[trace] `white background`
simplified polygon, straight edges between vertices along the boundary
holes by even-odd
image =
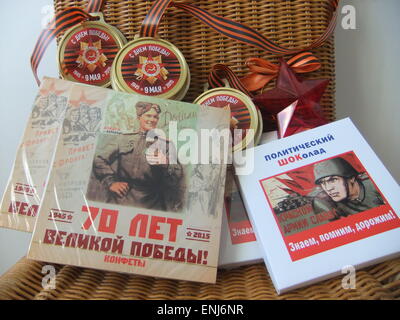
[[[398,38],[400,31],[400,21],[398,17],[400,10],[400,0],[343,0],[342,5],[350,4],[356,6],[356,30],[343,30],[340,20],[336,32],[336,80],[337,88],[336,99],[338,120],[349,115],[396,180],[400,182],[400,173],[398,140],[400,136],[400,88],[398,78],[400,74],[400,65],[397,58],[400,51],[400,42]],[[53,5],[51,0],[16,0],[12,1],[0,1],[0,22],[2,38],[0,44],[0,138],[0,195],[4,191],[12,166],[16,151],[32,106],[32,102],[37,92],[37,86],[32,74],[30,64],[30,55],[41,29],[42,22],[48,13],[48,6]],[[30,234],[0,228],[0,276],[25,254],[29,246]],[[54,42],[48,50],[40,67],[40,75],[57,77],[56,62],[56,48]]]

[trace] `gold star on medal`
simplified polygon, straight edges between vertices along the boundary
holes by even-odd
[[[163,63],[162,64],[162,59],[161,55],[154,57],[147,57],[139,56],[139,61],[138,68],[135,72],[135,77],[136,75],[137,80],[146,80],[152,85],[159,79],[167,80],[168,76],[168,72]]]
[[[104,54],[102,48],[100,40],[92,43],[91,39],[88,43],[84,42],[80,42],[81,50],[79,51],[79,55],[76,61],[80,68],[87,68],[91,73],[98,67],[105,67],[106,65],[107,58]]]

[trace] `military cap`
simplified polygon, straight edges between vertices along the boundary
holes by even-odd
[[[153,109],[158,113],[161,113],[161,109],[160,109],[159,105],[147,102],[138,102],[135,107],[136,107],[137,116],[139,117],[143,115],[145,113]]]
[[[319,184],[321,179],[331,176],[338,176],[346,178],[350,178],[359,174],[353,167],[349,162],[342,158],[338,157],[321,162],[316,164],[314,167],[315,184]]]

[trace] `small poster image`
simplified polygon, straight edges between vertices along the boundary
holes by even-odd
[[[98,136],[90,181],[86,195],[88,199],[105,203],[110,203],[134,207],[173,212],[182,212],[185,195],[185,174],[187,170],[176,159],[176,148],[174,142],[155,135],[146,134],[157,129],[160,121],[160,116],[166,111],[160,105],[151,102],[139,101],[134,104],[135,112],[120,112],[121,117],[118,126],[114,124],[113,128],[122,128],[121,123],[123,119],[131,119],[132,125],[131,130],[124,133],[115,133],[106,131]],[[124,102],[120,100],[118,106],[124,107]],[[176,163],[168,163],[171,158]]]
[[[343,154],[261,180],[260,183],[272,212],[286,244],[290,257],[294,261],[390,230],[400,226],[400,220],[354,152],[351,151]]]
[[[206,107],[186,103],[124,93],[102,88],[77,84],[73,86],[69,95],[68,106],[54,155],[54,160],[48,179],[46,191],[40,206],[37,221],[28,255],[30,259],[156,277],[212,283],[216,281],[220,242],[226,167],[225,163],[199,163],[187,161],[188,156],[180,156],[180,151],[199,149],[196,155],[206,155],[210,160],[227,158],[229,148],[213,143],[213,135],[207,135],[202,140],[201,131],[219,128],[229,133],[229,110]],[[201,152],[201,147],[206,140],[212,153]],[[181,139],[180,132],[189,133],[193,139]]]

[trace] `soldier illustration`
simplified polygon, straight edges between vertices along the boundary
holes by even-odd
[[[220,190],[224,190],[225,183],[225,179],[222,179],[222,178],[221,174],[224,167],[220,164],[213,164],[213,163],[208,166],[209,168],[208,174],[209,176],[207,180],[207,181],[211,181],[211,186],[215,187],[218,191],[216,192],[212,192],[209,200],[208,207],[208,213],[213,216],[218,216],[219,214],[216,210],[216,204],[218,203],[218,199],[222,196],[223,198],[223,192],[220,192]]]
[[[50,93],[48,97],[48,106],[44,112],[43,111],[42,115],[44,118],[48,118],[46,125],[50,125],[56,122],[58,122],[66,106],[66,102],[67,98],[62,96],[58,97],[55,93]]]
[[[94,107],[89,109],[89,121],[86,127],[87,127],[87,131],[92,132],[97,132],[100,126],[101,116],[101,112],[100,108]]]
[[[70,121],[72,132],[79,132],[86,131],[86,130],[85,126],[81,123],[81,111],[79,108],[75,108],[71,110],[70,115]]]
[[[67,97],[63,96],[58,96],[57,99],[57,108],[55,112],[55,117],[59,120],[62,118],[67,105]]]
[[[37,99],[37,102],[34,107],[32,111],[32,119],[35,119],[32,123],[33,126],[45,126],[45,122],[46,122],[43,116],[46,112],[46,110],[48,107],[49,101],[48,96],[42,96]]]
[[[192,175],[190,178],[190,187],[188,191],[188,200],[191,211],[201,212],[215,217],[219,215],[216,211],[217,200],[223,196],[224,185],[225,181],[221,177],[222,165],[216,164],[198,164],[193,167]]]
[[[76,142],[80,141],[80,138],[81,134],[87,131],[80,121],[81,119],[81,112],[80,108],[72,108],[70,111],[69,115],[70,116],[65,118],[63,125],[63,133],[68,136],[64,137],[64,142]]]
[[[88,121],[85,127],[85,128],[87,132],[80,137],[81,141],[88,139],[90,137],[95,137],[97,132],[99,131],[101,123],[101,109],[97,107],[93,107],[88,110]]]
[[[31,115],[32,119],[35,119],[39,117],[40,115],[41,104],[42,105],[45,103],[47,103],[47,97],[44,97],[39,94],[35,97],[35,102],[32,110],[32,114]]]
[[[87,104],[83,103],[81,104],[80,105],[80,115],[79,122],[85,129],[87,132],[87,125],[89,124],[90,120],[89,111],[90,113],[90,106]]]
[[[170,152],[176,153],[173,143],[155,135],[151,135],[158,123],[161,110],[158,105],[145,102],[139,102],[135,105],[140,128],[137,132],[126,134],[103,134],[99,140],[93,164],[93,176],[100,181],[107,191],[107,199],[97,199],[95,200],[130,206],[134,206],[163,211],[180,211],[183,205],[184,183],[184,174],[182,166],[177,162],[169,163]],[[158,144],[163,144],[165,148],[154,148]],[[92,193],[88,189],[88,196]]]
[[[48,101],[47,108],[44,109],[41,113],[41,117],[46,118],[54,118],[57,107],[57,97],[54,93],[50,93],[48,96]]]
[[[373,183],[365,173],[359,173],[349,162],[342,158],[338,158],[330,159],[316,164],[314,168],[315,182],[323,191],[315,197],[312,204],[315,213],[327,212],[334,209],[337,216],[334,220],[373,208],[384,204],[382,197],[375,187]]]
[[[208,206],[208,202],[209,200],[207,196],[209,191],[208,186],[206,173],[208,165],[197,164],[193,167],[193,171],[190,179],[191,183],[188,192],[188,198],[189,206],[191,207],[192,211],[207,212]]]

